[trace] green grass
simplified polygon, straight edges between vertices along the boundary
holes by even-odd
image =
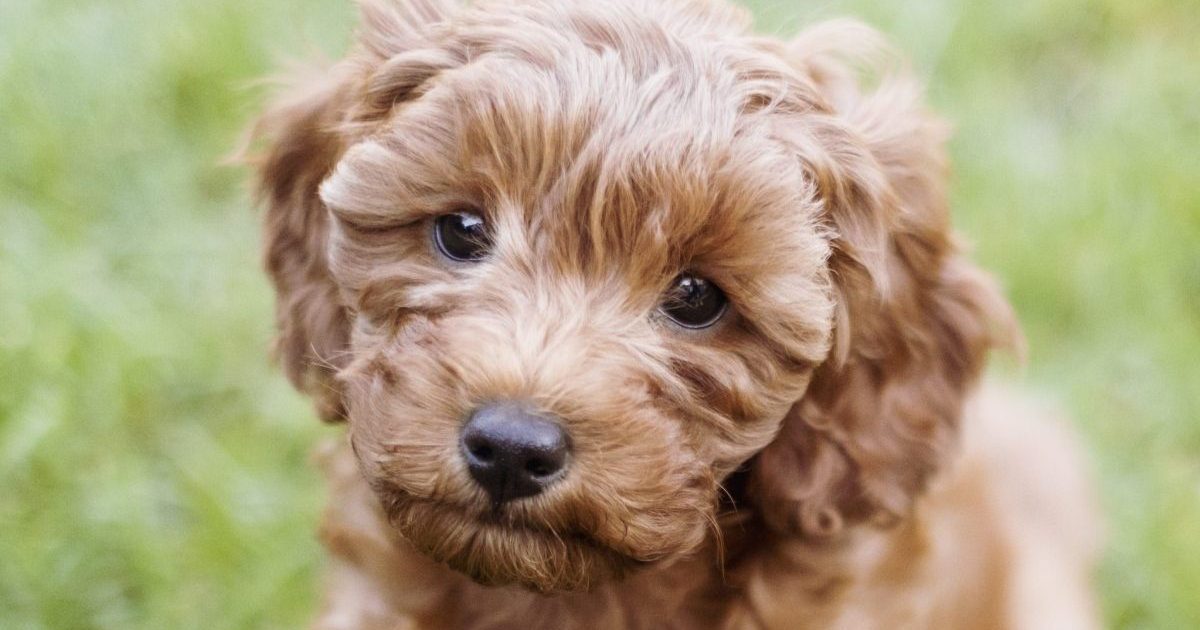
[[[320,555],[312,534],[324,493],[306,454],[326,430],[269,364],[270,292],[257,266],[257,215],[250,209],[243,171],[219,165],[264,96],[252,83],[288,58],[339,55],[349,37],[353,12],[342,0],[76,0],[5,0],[0,6],[0,482],[0,628],[294,628],[314,610]],[[1200,239],[1200,14],[1192,0],[1017,0],[991,3],[918,0],[910,2],[757,3],[765,30],[786,32],[813,18],[852,13],[868,18],[910,51],[938,109],[956,122],[954,194],[958,221],[984,264],[998,273],[1023,319],[1031,349],[1029,366],[1013,377],[1070,409],[1090,443],[1110,524],[1109,550],[1098,579],[1109,624],[1121,628],[1200,628]]]

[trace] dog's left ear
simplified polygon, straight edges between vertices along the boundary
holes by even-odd
[[[343,419],[342,393],[334,376],[345,362],[353,308],[345,303],[331,274],[327,254],[331,218],[318,193],[319,186],[332,171],[347,148],[427,80],[455,61],[429,41],[435,27],[455,9],[454,2],[437,0],[361,0],[360,5],[362,20],[356,48],[345,60],[329,69],[311,72],[291,82],[293,86],[267,109],[252,129],[251,141],[264,145],[262,152],[247,159],[257,167],[259,194],[267,208],[264,224],[265,265],[276,290],[277,356],[290,381],[313,399],[321,419],[332,421]]]
[[[924,112],[918,86],[903,74],[876,73],[877,87],[864,91],[855,68],[881,40],[871,29],[853,22],[823,24],[800,35],[781,53],[795,73],[789,82],[799,105],[788,108],[784,135],[802,161],[833,237],[829,272],[837,311],[831,355],[818,369],[805,396],[791,410],[779,435],[754,461],[748,490],[767,524],[778,531],[816,537],[831,536],[851,523],[891,521],[903,516],[954,447],[964,400],[979,375],[990,347],[1017,343],[1018,333],[1009,307],[989,279],[960,255],[951,232],[945,194],[944,126]]]

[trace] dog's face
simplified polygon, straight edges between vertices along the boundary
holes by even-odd
[[[333,272],[348,302],[358,305],[350,349],[354,360],[342,373],[353,444],[372,483],[385,498],[392,517],[405,536],[434,556],[489,582],[519,581],[539,588],[579,586],[632,565],[678,556],[699,544],[713,519],[719,480],[769,442],[826,351],[833,314],[826,263],[830,248],[811,193],[794,158],[771,138],[773,121],[724,85],[705,85],[666,66],[635,78],[620,57],[571,48],[546,68],[500,56],[441,74],[418,100],[395,111],[373,135],[349,148],[320,192],[337,221],[330,245]],[[478,462],[469,445],[476,417],[496,407],[516,407],[491,422],[531,424],[515,415],[538,416],[561,429],[561,454],[532,454],[560,461],[534,493],[510,499],[524,472],[523,440],[548,440],[519,426],[479,438],[494,459],[512,456],[523,461]],[[480,483],[470,469],[490,465],[511,467]]]
[[[723,478],[758,453],[761,460],[754,487],[759,502],[781,495],[784,514],[763,518],[786,529],[829,529],[850,508],[827,495],[837,489],[868,497],[874,488],[844,481],[857,462],[844,442],[862,436],[868,461],[874,438],[835,427],[822,440],[805,431],[878,395],[880,375],[846,373],[827,367],[838,311],[845,329],[853,301],[844,296],[849,282],[873,283],[871,247],[889,248],[878,205],[890,202],[892,173],[842,130],[814,75],[805,75],[760,41],[734,37],[725,16],[534,4],[429,16],[436,24],[413,25],[398,13],[371,13],[378,33],[335,82],[274,114],[290,116],[263,171],[272,200],[269,261],[280,293],[285,357],[304,386],[333,393],[332,413],[346,417],[360,466],[399,532],[427,554],[486,583],[517,583],[540,590],[585,588],[639,565],[667,561],[697,548],[714,524]],[[829,392],[839,377],[864,390],[849,402]],[[805,413],[799,402],[819,369],[826,373]],[[871,350],[885,360],[897,340],[882,340]],[[869,322],[861,334],[890,334]],[[670,31],[704,26],[706,34]]]

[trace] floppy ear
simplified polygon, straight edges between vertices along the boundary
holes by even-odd
[[[818,26],[795,39],[785,54],[818,105],[791,120],[790,139],[816,189],[834,239],[829,268],[837,312],[831,355],[818,369],[805,396],[791,409],[779,436],[754,460],[749,489],[766,523],[776,530],[809,536],[830,537],[848,524],[864,521],[889,522],[903,516],[954,447],[964,399],[980,374],[989,348],[1014,343],[1018,335],[1011,311],[990,280],[962,257],[951,233],[944,191],[943,126],[923,111],[918,86],[904,75],[881,76],[876,88],[863,92],[853,67],[879,39],[873,31],[856,23],[838,22]]]
[[[263,144],[263,151],[249,160],[257,169],[259,196],[267,208],[264,224],[265,265],[276,291],[277,357],[294,386],[311,396],[322,419],[332,422],[343,418],[342,394],[333,376],[347,361],[347,348],[353,314],[351,306],[344,303],[328,267],[327,248],[330,225],[329,212],[318,196],[318,189],[348,147],[441,67],[442,61],[437,52],[424,52],[435,24],[444,19],[452,5],[434,0],[399,0],[392,2],[365,0],[360,3],[362,22],[357,47],[344,61],[327,70],[300,79],[259,118],[251,131],[251,141]]]

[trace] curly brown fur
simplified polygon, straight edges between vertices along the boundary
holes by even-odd
[[[819,24],[787,42],[749,35],[743,12],[718,2],[666,0],[482,2],[467,7],[434,0],[366,0],[358,44],[346,59],[277,102],[255,128],[267,147],[257,162],[265,201],[267,266],[278,293],[279,355],[287,374],[329,420],[347,420],[355,467],[344,453],[329,456],[335,494],[323,536],[335,557],[324,627],[808,627],[1009,627],[1021,539],[1003,521],[992,485],[1004,472],[955,457],[966,403],[991,348],[1016,343],[1012,315],[991,281],[962,257],[951,231],[944,193],[943,126],[923,110],[918,85],[890,60],[875,33],[853,21]],[[544,493],[496,508],[467,473],[459,451],[459,429],[474,408],[496,400],[520,400],[560,419],[574,446],[570,473]],[[680,272],[698,273],[721,286],[732,308],[715,327],[699,332],[681,330],[656,313],[664,291]],[[467,207],[484,213],[495,243],[482,264],[451,263],[439,256],[429,233],[436,216]],[[1085,550],[1061,560],[1078,592],[1077,623],[1089,624]],[[1087,506],[1078,483],[1064,500]]]

